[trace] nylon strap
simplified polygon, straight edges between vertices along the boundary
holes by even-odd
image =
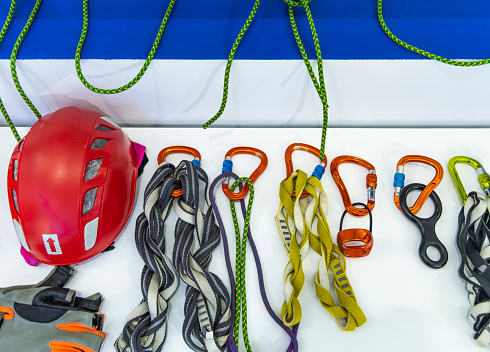
[[[218,352],[224,350],[232,323],[230,304],[230,297],[226,288],[218,276],[208,270],[213,250],[217,247],[220,241],[219,229],[215,221],[208,194],[208,178],[204,170],[191,162],[183,160],[174,172],[176,180],[181,184],[183,195],[173,200],[173,208],[178,217],[175,229],[175,243],[173,253],[173,263],[183,282],[187,284],[184,312],[183,336],[187,345],[195,351],[209,351]],[[199,207],[201,194],[205,195],[205,211],[201,211]],[[194,232],[197,236],[198,246],[194,251]]]
[[[170,0],[169,4],[161,23],[152,47],[142,67],[136,76],[131,81],[124,85],[114,89],[104,89],[98,88],[89,83],[82,72],[81,63],[81,56],[88,30],[89,21],[88,8],[88,0],[83,0],[83,23],[82,32],[77,47],[75,57],[75,64],[77,75],[84,86],[93,92],[101,94],[116,94],[125,91],[133,86],[142,78],[149,66],[156,53],[170,15],[175,4],[176,0]]]
[[[471,192],[459,215],[458,221],[459,225],[457,240],[458,249],[461,255],[461,263],[459,269],[459,275],[466,283],[466,288],[469,294],[470,308],[467,319],[469,324],[475,332],[474,339],[483,347],[487,346],[490,342],[490,272],[489,268],[490,256],[490,200],[480,193]]]
[[[145,190],[144,197],[144,212],[139,215],[136,221],[135,238],[137,249],[145,264],[141,276],[141,287],[143,299],[140,303],[130,314],[127,319],[122,333],[113,345],[117,352],[134,352],[161,351],[166,336],[168,313],[169,308],[168,304],[178,287],[178,274],[174,268],[170,259],[165,255],[166,247],[165,222],[168,217],[173,200],[171,195],[172,191],[178,188],[177,180],[171,176],[176,168],[170,164],[161,164],[155,172]]]
[[[333,243],[326,218],[327,208],[327,197],[318,178],[313,176],[308,177],[302,170],[298,170],[281,183],[279,192],[280,204],[276,219],[280,235],[289,258],[284,274],[284,293],[285,299],[282,310],[282,318],[285,325],[297,324],[302,316],[299,295],[303,287],[305,278],[302,266],[302,262],[306,256],[310,247],[321,256],[314,279],[317,297],[322,305],[335,319],[341,330],[352,331],[366,322],[366,318],[358,304],[352,288],[346,274],[346,262],[337,245]],[[304,190],[310,194],[306,198],[292,197],[293,190],[299,195]],[[335,303],[334,293],[339,304]]]
[[[248,338],[246,310],[245,273],[245,257],[247,240],[252,250],[256,266],[261,295],[264,304],[269,314],[273,319],[290,337],[290,343],[286,352],[298,351],[298,346],[297,335],[299,324],[291,328],[284,325],[281,320],[274,312],[269,302],[267,297],[260,258],[250,230],[250,214],[254,193],[253,183],[247,178],[238,179],[237,174],[226,172],[218,176],[212,183],[209,189],[209,197],[219,226],[222,239],[225,258],[232,294],[231,308],[235,318],[233,329],[229,337],[227,347],[227,351],[238,351],[238,342],[240,319],[241,312],[243,312],[242,321],[243,338],[247,351],[252,351]],[[243,235],[241,237],[234,202],[230,200],[230,203],[235,230],[236,252],[237,262],[236,266],[237,278],[236,283],[231,262],[227,237],[224,225],[217,206],[214,196],[214,189],[224,177],[232,177],[237,181],[229,188],[233,190],[238,186],[242,190],[242,182],[247,182],[250,187],[250,198],[247,206],[244,199],[240,200],[242,214],[245,220]],[[236,309],[237,301],[239,306],[238,310]],[[240,275],[240,288],[238,288],[239,282]]]
[[[450,65],[467,67],[474,66],[479,66],[484,65],[490,63],[490,59],[474,60],[468,60],[462,61],[449,59],[432,53],[418,48],[414,46],[407,43],[396,36],[393,33],[388,27],[384,19],[383,14],[383,0],[377,0],[377,9],[378,19],[381,26],[384,31],[388,36],[391,39],[396,43],[406,49],[428,58],[436,60]]]
[[[312,0],[303,0],[299,1],[289,0],[283,0],[289,6],[289,17],[294,36],[304,62],[306,66],[311,79],[320,98],[323,106],[323,113],[322,132],[320,152],[320,158],[324,158],[325,149],[326,135],[328,123],[328,108],[327,97],[324,79],[322,56],[317,33],[308,3]],[[240,31],[233,45],[228,58],[224,76],[224,80],[222,102],[218,112],[202,126],[205,129],[215,122],[223,113],[225,109],[227,101],[231,66],[237,50],[242,39],[254,18],[261,0],[256,0],[252,9],[244,25]],[[301,39],[296,23],[294,11],[294,7],[304,7],[313,39],[318,66],[318,80],[315,74],[303,45]]]

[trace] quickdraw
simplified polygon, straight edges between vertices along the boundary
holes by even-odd
[[[432,181],[423,189],[413,206],[409,208],[410,212],[417,213],[421,208],[424,203],[440,182],[442,180],[444,172],[441,164],[435,160],[426,156],[414,155],[407,155],[400,159],[397,164],[397,171],[394,176],[394,184],[395,189],[394,194],[394,202],[398,209],[401,210],[399,198],[401,190],[404,186],[404,182],[405,178],[404,169],[405,164],[409,162],[417,162],[426,164],[431,166],[436,170],[436,174]]]
[[[208,181],[207,175],[198,165],[199,159],[191,161],[182,160],[177,167],[164,161],[166,154],[178,152],[190,152],[194,155],[200,155],[195,149],[187,147],[174,147],[162,150],[159,157],[160,164],[145,190],[144,212],[137,218],[136,233],[136,242],[138,250],[145,263],[141,279],[141,286],[144,299],[128,318],[123,332],[116,342],[115,347],[117,351],[133,351],[160,350],[165,340],[168,315],[168,302],[176,292],[180,278],[187,284],[184,316],[183,336],[187,345],[195,351],[221,351],[226,343],[232,322],[229,295],[224,285],[219,278],[208,270],[212,252],[219,243],[219,231],[207,196],[204,211],[199,208],[200,203],[199,196],[202,183],[207,195]],[[175,229],[175,243],[173,251],[173,263],[165,254],[165,222],[171,210],[171,205],[178,217]],[[194,232],[197,236],[198,247],[193,253]],[[174,191],[181,190],[182,195],[176,197]],[[149,302],[155,296],[156,302]]]
[[[235,318],[232,330],[228,338],[227,351],[238,351],[240,322],[242,326],[243,338],[244,344],[248,352],[252,351],[248,335],[247,312],[245,282],[245,274],[246,248],[247,240],[252,250],[256,266],[261,295],[264,304],[269,314],[273,319],[290,337],[290,343],[286,352],[298,351],[297,331],[299,326],[297,324],[292,328],[285,326],[280,319],[274,312],[268,300],[266,293],[264,279],[259,255],[250,230],[250,217],[254,194],[254,189],[253,182],[247,177],[240,178],[230,170],[230,165],[226,159],[223,163],[223,170],[222,174],[216,177],[209,189],[209,195],[214,212],[220,229],[227,269],[231,288],[232,298],[231,306],[232,314]],[[230,206],[235,229],[236,257],[236,281],[233,271],[226,232],[219,211],[214,195],[214,191],[219,182],[230,177],[236,180],[230,188],[231,193],[237,186],[241,192],[245,188],[242,184],[246,181],[249,192],[249,200],[247,206],[243,198],[239,199],[243,216],[245,220],[243,233],[240,232],[235,206],[235,200],[230,199]],[[257,149],[256,150],[261,156],[262,163],[267,159],[264,153]],[[262,166],[265,169],[266,164]]]
[[[344,330],[351,331],[362,325],[366,322],[366,318],[358,304],[352,288],[346,275],[346,265],[345,260],[337,245],[333,243],[326,218],[327,204],[328,199],[322,187],[320,179],[324,171],[324,167],[320,165],[316,170],[315,175],[308,177],[303,171],[298,170],[289,177],[281,182],[279,189],[280,204],[276,219],[278,230],[289,258],[284,275],[284,293],[285,299],[282,309],[282,318],[285,326],[293,326],[300,322],[302,315],[301,305],[298,298],[304,284],[305,277],[301,263],[306,256],[310,247],[321,256],[317,272],[314,278],[316,293],[322,305],[335,319],[339,327]],[[332,274],[335,289],[340,306],[335,303],[331,292],[333,288],[329,280]],[[308,151],[320,156],[320,151],[312,146],[306,146]],[[304,191],[308,193],[307,197],[293,197],[293,189],[298,196]],[[296,148],[290,146],[285,153],[288,160],[288,153]],[[322,157],[321,164],[326,165],[326,159]],[[316,230],[312,228],[316,222]]]
[[[490,200],[488,192],[488,176],[480,163],[474,159],[462,156],[457,156],[450,159],[448,168],[463,205],[458,218],[457,248],[461,255],[461,261],[458,273],[466,284],[470,306],[467,318],[469,324],[475,332],[474,338],[483,348],[490,343],[490,280],[489,274],[490,248],[490,213],[489,209]],[[460,178],[455,167],[457,163],[465,163],[474,167],[477,171],[479,182],[486,195],[473,191],[466,195]]]
[[[377,177],[375,168],[372,164],[361,158],[347,155],[339,156],[332,160],[330,167],[331,173],[334,180],[341,194],[345,208],[351,214],[355,216],[362,216],[367,215],[369,211],[372,211],[375,205],[375,192],[377,185]],[[343,163],[353,163],[364,167],[369,170],[366,177],[367,197],[367,202],[366,204],[368,208],[356,208],[351,202],[349,194],[338,170],[339,165]]]

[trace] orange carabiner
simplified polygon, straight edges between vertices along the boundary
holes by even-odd
[[[399,197],[401,190],[404,186],[405,175],[404,172],[404,165],[409,162],[417,162],[426,164],[431,166],[436,170],[436,174],[432,181],[425,187],[417,199],[413,206],[408,209],[414,214],[418,212],[429,196],[443,178],[444,171],[442,165],[434,159],[425,156],[415,155],[407,155],[400,159],[397,164],[397,171],[394,176],[394,182],[393,184],[395,188],[394,195],[394,201],[399,210],[401,210],[400,206]]]
[[[286,178],[290,177],[294,171],[292,159],[292,155],[293,151],[297,150],[301,150],[306,151],[318,157],[320,161],[319,165],[317,165],[312,175],[320,179],[323,176],[324,170],[327,164],[327,158],[325,155],[323,159],[320,158],[320,150],[310,145],[302,143],[293,143],[286,149],[285,154],[286,174]],[[305,191],[302,191],[300,198],[306,197],[309,193]],[[292,197],[296,197],[295,190],[292,191]]]
[[[347,155],[339,156],[332,160],[330,168],[332,176],[341,194],[345,208],[349,213],[355,216],[363,216],[369,213],[366,208],[358,208],[352,205],[349,194],[344,183],[341,178],[338,170],[338,166],[343,163],[351,163],[358,164],[368,169],[368,173],[366,177],[367,197],[368,198],[367,205],[372,212],[375,205],[375,192],[377,185],[377,178],[376,171],[373,165],[361,158]]]
[[[165,148],[161,150],[158,156],[158,165],[162,164],[165,160],[168,155],[178,153],[189,154],[195,157],[192,161],[196,166],[200,166],[201,159],[201,155],[197,149],[191,147],[185,146],[171,146]],[[173,190],[171,194],[173,197],[177,197],[182,196],[183,192],[181,188],[177,190]]]
[[[225,160],[223,161],[223,165],[222,172],[232,172],[233,163],[231,159],[234,155],[239,154],[248,154],[256,156],[260,158],[261,160],[260,164],[257,168],[249,177],[252,183],[254,183],[267,166],[268,162],[267,155],[262,151],[258,149],[250,147],[242,147],[234,147],[228,151],[225,156]],[[243,188],[237,193],[233,193],[229,188],[229,182],[228,177],[223,180],[222,187],[223,191],[228,198],[232,200],[239,200],[244,199],[249,189],[248,184],[245,184]]]

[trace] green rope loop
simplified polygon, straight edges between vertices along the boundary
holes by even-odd
[[[244,219],[244,227],[243,232],[241,235],[235,205],[235,201],[230,200],[230,206],[234,224],[236,244],[236,282],[235,299],[236,305],[233,336],[236,346],[238,346],[239,330],[241,316],[243,339],[247,352],[252,352],[248,335],[248,329],[246,289],[245,280],[246,252],[247,236],[250,229],[250,220],[251,212],[254,196],[254,187],[252,181],[247,177],[243,177],[236,180],[230,188],[232,192],[240,183],[244,182],[248,183],[250,192],[246,215]]]
[[[260,4],[260,0],[256,0],[252,9],[245,23],[239,33],[233,45],[228,58],[225,70],[224,79],[223,91],[222,102],[218,112],[212,118],[201,126],[205,129],[215,122],[223,113],[226,107],[228,96],[230,74],[232,63],[239,45],[243,37],[247,31],[250,25],[254,18],[258,8]]]
[[[406,49],[428,58],[436,60],[450,65],[464,67],[481,66],[490,63],[490,59],[486,59],[470,61],[461,61],[449,59],[429,52],[418,48],[414,46],[409,44],[395,36],[388,27],[383,17],[383,0],[377,0],[377,9],[378,19],[381,26],[384,31],[388,36],[391,39],[396,43]]]
[[[5,36],[11,24],[14,12],[16,5],[16,0],[12,0],[10,6],[8,14],[3,26],[0,32],[0,44],[2,43]],[[1,99],[0,100],[0,110],[4,117],[9,127],[18,143],[21,139],[17,130],[10,117]]]
[[[88,16],[88,0],[83,0],[83,23],[82,32],[77,46],[75,58],[75,64],[77,75],[84,86],[93,92],[101,94],[115,94],[123,92],[135,85],[144,75],[156,53],[170,15],[175,4],[176,0],[171,0],[161,23],[152,47],[142,67],[136,76],[128,83],[118,88],[112,89],[104,89],[98,88],[89,83],[82,72],[81,63],[81,55],[87,34],[89,21]]]

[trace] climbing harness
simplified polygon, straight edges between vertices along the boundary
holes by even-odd
[[[409,220],[417,226],[421,232],[422,240],[419,249],[419,255],[424,264],[435,269],[442,268],[447,263],[448,255],[446,248],[438,239],[435,230],[436,224],[442,213],[442,204],[440,199],[436,192],[432,191],[429,195],[433,202],[435,207],[435,212],[430,218],[421,218],[415,215],[409,208],[407,204],[407,197],[410,192],[414,190],[423,190],[426,186],[419,183],[413,183],[403,187],[403,188],[400,194],[400,204],[402,212],[407,218]],[[431,248],[436,249],[440,256],[438,260],[433,260],[428,256],[427,252]]]
[[[461,156],[455,156],[448,162],[448,168],[463,206],[459,214],[458,222],[457,246],[461,256],[461,261],[458,274],[465,282],[469,296],[470,308],[467,318],[469,324],[475,332],[474,338],[483,348],[490,343],[490,279],[489,275],[490,249],[490,222],[488,184],[489,177],[479,162],[472,158]],[[456,168],[456,163],[466,163],[476,169],[479,181],[486,194],[473,191],[466,195]]]
[[[159,28],[155,39],[151,49],[142,67],[135,77],[128,83],[120,87],[113,89],[104,89],[98,88],[89,83],[82,72],[81,63],[81,56],[88,30],[89,21],[88,6],[88,0],[83,0],[83,23],[82,32],[77,46],[75,58],[75,63],[77,75],[84,86],[93,92],[101,94],[115,94],[123,92],[135,85],[144,75],[156,53],[170,15],[175,4],[176,0],[170,0],[169,4]]]
[[[449,59],[429,52],[418,48],[414,46],[409,44],[395,36],[392,32],[388,27],[383,17],[383,0],[377,0],[377,9],[378,19],[381,26],[384,31],[388,36],[391,39],[396,43],[406,49],[428,58],[432,59],[448,64],[455,66],[464,66],[462,67],[479,66],[484,65],[490,63],[490,59],[475,60],[469,61],[467,60],[461,61]]]
[[[0,288],[0,344],[2,351],[56,352],[85,351],[99,351],[106,335],[102,330],[104,316],[98,313],[103,297],[98,293],[94,294],[87,298],[77,297],[76,292],[64,287],[75,273],[74,268],[67,266],[58,266],[53,269],[47,277],[38,284]]]
[[[280,319],[274,312],[267,298],[262,268],[258,252],[250,230],[250,217],[254,194],[253,182],[248,177],[240,178],[232,172],[230,163],[225,159],[223,163],[223,170],[222,174],[216,177],[209,189],[209,195],[215,216],[219,225],[223,246],[224,254],[231,288],[232,298],[231,304],[232,314],[235,318],[232,330],[228,339],[227,347],[227,351],[238,351],[240,323],[241,322],[243,335],[243,339],[246,350],[250,352],[252,350],[248,336],[247,303],[246,299],[245,280],[246,246],[247,240],[252,250],[255,262],[262,300],[269,314],[273,319],[290,337],[290,343],[286,352],[298,351],[297,331],[299,326],[297,325],[291,328],[285,326]],[[214,196],[214,192],[220,181],[231,178],[236,180],[230,188],[231,192],[238,187],[240,191],[244,189],[243,182],[246,182],[249,196],[248,206],[244,198],[238,199],[242,210],[242,214],[245,220],[243,232],[241,235],[234,202],[236,201],[230,198],[230,206],[235,229],[236,257],[236,281],[233,271],[227,237],[223,222]],[[264,153],[257,149],[257,151],[262,162],[267,159]],[[266,163],[262,170],[265,169]]]
[[[371,210],[368,205],[360,202],[356,202],[351,205],[356,209],[360,209],[354,207],[357,205],[363,206],[366,211],[368,212],[370,221],[369,230],[365,229],[360,229],[358,228],[342,230],[344,216],[348,212],[347,208],[343,213],[340,221],[339,232],[337,236],[337,243],[343,255],[347,257],[363,257],[369,255],[373,246],[372,225],[372,217]]]
[[[260,150],[255,148],[249,147],[236,147],[231,149],[226,153],[224,162],[223,163],[223,172],[232,172],[233,163],[231,158],[235,155],[240,154],[245,154],[254,155],[260,158],[260,163],[256,170],[248,177],[253,184],[256,180],[265,169],[268,163],[267,155]],[[237,193],[232,193],[229,188],[229,182],[228,177],[223,180],[222,184],[222,188],[225,195],[231,200],[239,200],[244,199],[248,191],[248,183],[244,184],[242,189]]]
[[[452,180],[455,186],[462,203],[464,205],[468,196],[464,188],[461,180],[457,172],[456,167],[456,163],[464,163],[469,165],[473,167],[476,171],[478,178],[480,184],[482,189],[485,193],[487,197],[490,197],[490,176],[486,172],[482,165],[476,160],[472,158],[463,156],[454,156],[448,163],[448,169]]]
[[[322,103],[323,109],[322,136],[321,135],[320,157],[324,158],[325,149],[326,135],[328,123],[328,107],[327,96],[324,77],[322,55],[319,41],[312,14],[308,4],[311,0],[283,0],[288,5],[290,24],[299,50],[308,72]],[[244,25],[236,38],[229,55],[225,71],[224,80],[222,102],[218,112],[202,126],[205,129],[215,122],[223,113],[225,109],[228,97],[229,82],[231,66],[237,50],[243,37],[248,29],[253,20],[261,0],[255,0],[254,5]],[[318,79],[316,76],[302,42],[297,26],[294,11],[294,7],[303,7],[305,11],[312,36],[318,65]]]
[[[341,194],[345,208],[351,214],[357,216],[362,216],[366,215],[372,211],[375,205],[375,192],[377,185],[377,178],[376,171],[373,165],[361,158],[347,155],[339,156],[332,160],[330,167],[331,173],[334,180]],[[367,208],[356,208],[351,202],[349,194],[345,185],[340,176],[338,169],[339,165],[346,162],[360,165],[368,169],[368,173],[366,177],[367,197]]]
[[[158,159],[160,164],[145,192],[145,212],[138,218],[136,236],[138,250],[145,262],[142,278],[142,290],[145,298],[128,319],[123,333],[115,344],[117,351],[126,351],[128,347],[133,351],[142,351],[151,346],[155,350],[161,350],[165,337],[168,302],[175,292],[178,284],[178,275],[187,286],[184,313],[183,337],[187,345],[195,351],[210,351],[217,352],[223,350],[232,324],[229,295],[220,278],[208,270],[212,252],[219,243],[220,236],[207,195],[208,181],[207,175],[200,167],[200,155],[198,151],[189,147],[178,146],[162,149]],[[171,210],[171,204],[178,218],[175,228],[175,243],[171,262],[165,255],[165,241],[164,224]],[[165,161],[166,155],[178,152],[189,153],[195,156],[195,161],[182,160],[177,167]],[[199,209],[201,193],[206,197],[204,210]],[[162,308],[157,312],[152,312],[152,306]],[[154,296],[158,296],[158,302],[149,301]],[[193,249],[196,236],[198,243],[197,249]],[[180,196],[173,195],[176,190],[182,191]],[[143,329],[147,330],[143,335]]]
[[[304,284],[305,277],[302,267],[302,262],[306,256],[310,247],[321,256],[317,272],[314,278],[316,293],[322,305],[335,319],[339,327],[344,330],[351,331],[365,323],[367,319],[358,304],[352,288],[346,275],[346,265],[344,257],[332,240],[326,217],[328,199],[322,187],[320,180],[324,172],[324,167],[326,160],[323,156],[312,177],[308,177],[303,171],[298,170],[280,183],[279,192],[280,204],[276,218],[278,230],[289,258],[284,275],[284,292],[285,300],[281,311],[283,323],[287,326],[293,326],[300,322],[302,314],[299,296]],[[291,150],[302,149],[317,155],[321,155],[320,151],[314,147],[302,144],[290,146],[286,151],[285,159],[290,161]],[[339,305],[334,301],[331,279],[332,279]],[[304,190],[308,193],[308,197],[293,196],[293,189],[296,195],[301,195]],[[313,228],[316,223],[316,229]]]
[[[442,179],[444,172],[441,164],[435,160],[426,156],[414,155],[407,155],[400,159],[397,164],[397,171],[394,176],[394,184],[395,189],[394,194],[394,201],[399,210],[401,210],[399,198],[400,197],[400,193],[404,186],[404,182],[405,178],[404,169],[405,164],[409,162],[417,162],[426,164],[431,166],[436,170],[436,174],[432,181],[423,189],[413,206],[409,208],[410,212],[417,213],[428,198],[430,193],[433,192]]]

